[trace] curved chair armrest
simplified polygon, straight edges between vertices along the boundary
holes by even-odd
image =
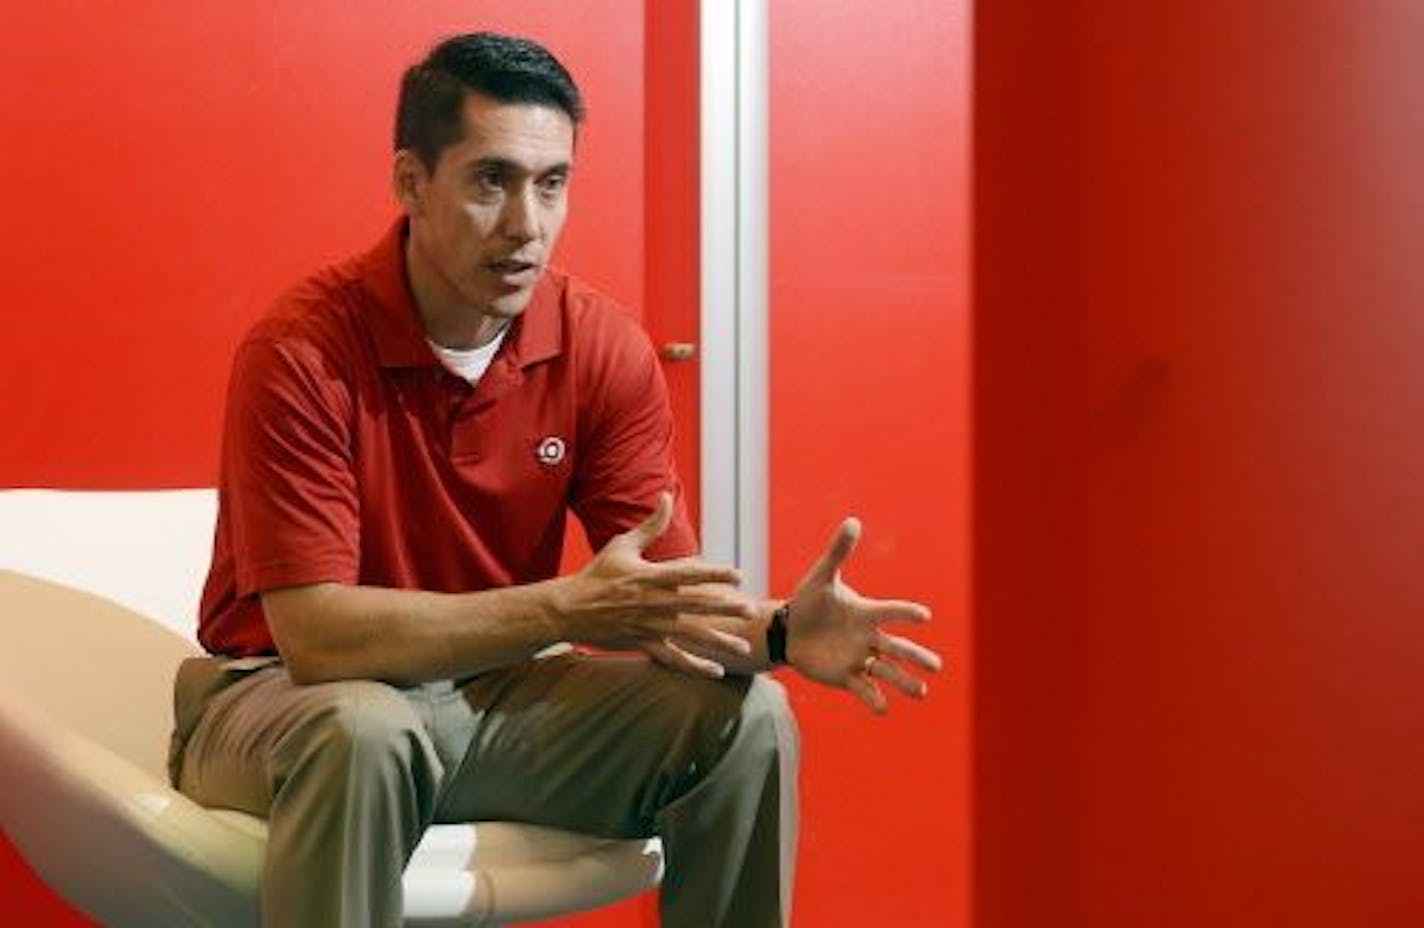
[[[107,925],[257,924],[256,899],[264,843],[224,823],[156,777],[64,727],[22,699],[0,687],[0,813],[6,833],[45,880],[72,903]]]
[[[242,812],[202,808],[153,775],[62,725],[0,686],[0,816],[6,832],[42,877],[68,900],[106,925],[257,925],[259,881],[266,841],[266,823]],[[483,822],[464,825],[437,825],[428,830],[404,875],[406,924],[426,928],[531,920],[606,904],[658,884],[664,863],[659,840],[612,840],[520,823]]]

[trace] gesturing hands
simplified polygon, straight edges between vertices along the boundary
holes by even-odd
[[[913,698],[923,698],[928,687],[903,667],[909,665],[931,671],[940,671],[943,662],[935,652],[908,639],[885,633],[879,628],[884,622],[925,622],[931,617],[928,608],[918,603],[901,600],[874,600],[865,598],[843,582],[839,570],[856,546],[861,530],[859,521],[850,517],[841,524],[824,553],[801,580],[789,602],[787,659],[801,674],[820,683],[847,689],[878,714],[888,711],[888,703],[876,680],[883,681]]]
[[[662,494],[653,513],[636,527],[613,538],[582,570],[565,579],[556,610],[562,615],[562,638],[607,649],[639,650],[676,669],[703,676],[721,677],[727,669],[748,673],[765,667],[764,656],[754,657],[749,635],[761,636],[761,625],[775,604],[760,601],[736,588],[741,579],[737,570],[691,557],[665,562],[648,562],[642,554],[666,529],[672,516],[672,497]],[[880,600],[863,597],[841,579],[841,569],[858,542],[862,527],[855,518],[843,521],[824,553],[803,577],[788,602],[787,661],[802,675],[821,684],[846,689],[879,714],[890,707],[877,681],[886,683],[913,698],[923,698],[928,687],[906,667],[938,672],[943,664],[938,654],[914,641],[882,631],[885,622],[926,622],[931,614],[923,604],[902,600]]]
[[[692,557],[656,563],[644,559],[643,553],[668,527],[673,511],[671,495],[662,493],[652,514],[635,528],[614,537],[583,569],[563,580],[564,588],[558,604],[568,640],[606,648],[656,650],[672,647],[666,644],[671,639],[744,655],[751,649],[746,639],[695,620],[700,616],[723,616],[745,621],[757,617],[756,603],[735,588],[741,577],[735,568],[717,565]],[[687,663],[683,669],[710,675],[720,675],[721,666],[675,648],[669,663]]]

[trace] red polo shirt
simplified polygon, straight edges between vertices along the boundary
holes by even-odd
[[[677,500],[675,520],[648,557],[691,555],[697,548],[672,460],[673,423],[660,365],[645,333],[618,305],[573,278],[551,270],[537,285],[526,310],[515,320],[489,370],[474,388],[442,366],[428,345],[406,282],[402,221],[371,252],[320,273],[287,293],[244,339],[233,362],[224,430],[215,550],[201,605],[199,639],[212,652],[240,656],[276,652],[256,594],[276,588],[326,581],[428,591],[465,592],[548,579],[558,570],[568,508],[578,515],[595,550],[645,517],[664,488]]]

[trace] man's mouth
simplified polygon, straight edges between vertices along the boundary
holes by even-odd
[[[536,263],[509,258],[490,261],[485,263],[487,268],[503,276],[511,276],[523,274],[539,267]]]
[[[537,263],[511,257],[484,262],[484,267],[499,278],[499,286],[512,292],[526,289],[536,284],[541,272],[541,266]]]

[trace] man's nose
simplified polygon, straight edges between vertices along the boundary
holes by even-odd
[[[529,185],[516,190],[506,199],[502,217],[502,232],[509,239],[519,241],[533,241],[541,236],[541,220],[535,190]]]

